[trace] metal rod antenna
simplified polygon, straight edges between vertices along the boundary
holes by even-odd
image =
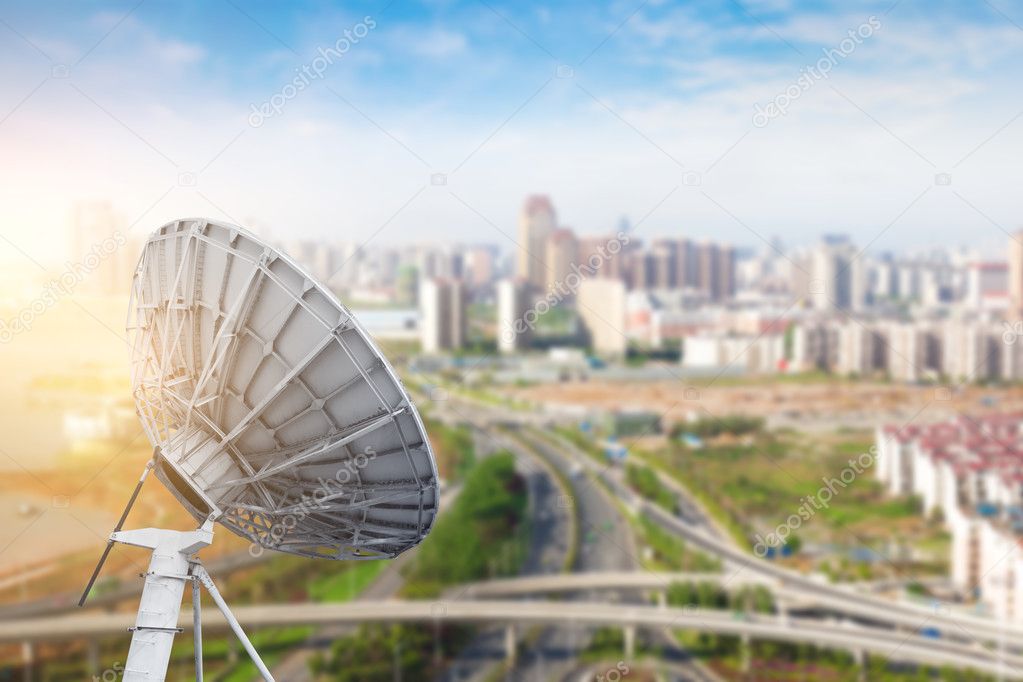
[[[192,586],[193,628],[193,635],[195,666],[195,676],[196,682],[203,682],[202,639],[200,591],[200,586],[198,578],[193,575]]]
[[[229,625],[240,641],[253,662],[266,682],[275,682],[274,678],[266,667],[259,655],[231,611],[204,567],[200,564],[196,564],[193,570],[194,575],[201,581],[208,591]]]
[[[138,496],[144,483],[150,472],[155,467],[155,459],[148,462],[139,479],[134,490],[113,531],[115,533],[121,531],[124,523]],[[107,559],[115,543],[113,539],[108,539],[106,546],[80,598],[78,605],[80,607],[84,606],[85,602]]]

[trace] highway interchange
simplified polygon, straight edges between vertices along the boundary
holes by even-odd
[[[972,615],[877,597],[862,590],[833,585],[756,558],[733,543],[672,478],[657,472],[679,497],[679,509],[669,512],[630,491],[621,469],[595,460],[552,432],[536,414],[517,419],[517,414],[448,396],[435,410],[441,418],[473,426],[479,437],[514,453],[530,481],[531,508],[534,518],[532,549],[522,577],[454,588],[436,602],[393,600],[401,581],[397,571],[385,572],[384,584],[372,586],[362,598],[346,604],[297,604],[236,607],[235,612],[242,624],[250,628],[302,624],[327,628],[320,633],[344,633],[351,624],[367,622],[438,622],[444,620],[481,624],[479,635],[449,668],[448,680],[483,679],[507,659],[506,680],[578,679],[587,668],[576,663],[595,627],[619,627],[627,633],[625,655],[634,653],[637,636],[666,650],[662,674],[677,680],[715,680],[713,674],[680,649],[670,630],[689,630],[734,635],[749,639],[804,643],[848,651],[860,660],[868,653],[888,660],[983,671],[1003,679],[1023,679],[1023,630]],[[0,609],[0,642],[91,640],[125,631],[134,614],[94,611],[70,613],[68,600],[58,598]],[[630,526],[620,511],[621,506],[633,513],[642,513],[692,546],[722,561],[721,574],[693,576],[650,573],[640,567]],[[753,583],[768,586],[780,608],[778,614],[742,614],[693,608],[674,608],[651,600],[673,582],[697,579],[734,590]],[[91,606],[106,606],[135,597],[138,586],[130,586]],[[203,626],[213,632],[224,627],[218,614],[206,613]],[[253,561],[225,559],[223,572],[248,567]],[[288,676],[277,679],[300,679],[293,658]],[[555,594],[570,598],[553,601],[542,598]],[[180,626],[190,630],[190,613]]]

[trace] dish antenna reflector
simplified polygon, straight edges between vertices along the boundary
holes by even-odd
[[[439,496],[436,466],[421,419],[391,366],[352,314],[334,295],[292,260],[240,227],[201,219],[174,220],[155,231],[146,242],[133,281],[127,326],[132,348],[132,389],[137,411],[154,450],[153,471],[207,532],[215,520],[262,548],[312,557],[338,559],[389,559],[421,542],[436,518]],[[148,621],[140,614],[126,668],[132,668],[138,633],[167,634],[167,652],[176,627],[182,590],[162,590],[178,596],[162,600],[173,613],[158,627],[151,624],[154,603],[146,604],[150,578],[143,595]],[[186,578],[213,585],[194,560],[188,575],[151,569],[151,574],[171,581]],[[160,544],[195,551],[213,538],[169,539],[160,535]],[[107,547],[118,541],[148,547],[157,543],[149,535],[144,543],[127,540],[134,531],[120,532],[127,508]]]

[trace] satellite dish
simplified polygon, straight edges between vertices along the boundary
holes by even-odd
[[[125,682],[166,678],[185,585],[192,582],[196,680],[203,680],[199,588],[204,585],[266,681],[274,679],[194,553],[211,544],[215,520],[262,548],[337,560],[390,558],[418,544],[430,530],[437,513],[439,491],[436,466],[420,417],[394,371],[348,309],[292,260],[239,227],[200,219],[172,221],[155,231],[146,242],[133,281],[127,327],[131,339],[133,396],[142,424],[154,448],[154,457],[142,474],[78,603],[83,605],[115,542],[145,548],[152,552],[125,668]],[[121,530],[150,470],[158,477],[201,525],[190,532],[152,528]]]
[[[199,219],[173,221],[156,230],[146,242],[134,277],[127,325],[132,347],[132,390],[138,413],[156,453],[155,474],[200,523],[213,515],[227,528],[264,548],[331,560],[391,558],[419,543],[430,530],[438,509],[438,472],[422,422],[397,375],[348,308],[293,260],[238,226]]]

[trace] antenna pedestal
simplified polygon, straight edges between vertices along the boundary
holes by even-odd
[[[196,680],[202,681],[200,617],[198,585],[206,587],[231,629],[239,639],[265,681],[273,682],[273,678],[201,563],[189,557],[213,542],[213,519],[209,518],[199,530],[185,532],[152,528],[113,532],[109,541],[150,549],[152,555],[143,590],[123,677],[123,682],[165,682],[174,638],[181,630],[178,626],[182,600],[186,582],[193,581],[193,607],[194,611]]]
[[[178,623],[185,583],[193,579],[189,574],[189,556],[212,543],[212,524],[208,523],[201,529],[187,532],[150,528],[117,532],[111,535],[112,541],[153,550],[143,590],[123,677],[124,682],[161,682],[165,679],[174,638],[179,631]]]

